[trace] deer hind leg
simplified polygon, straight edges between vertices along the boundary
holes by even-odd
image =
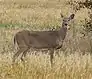
[[[51,68],[53,65],[53,59],[54,49],[50,49],[50,58]]]
[[[13,62],[15,62],[15,61],[21,53],[23,53],[26,49],[27,51],[27,47],[22,47],[18,49],[20,50],[16,51],[18,52],[14,54],[13,58]]]
[[[23,52],[23,53],[21,57],[21,60],[24,61],[24,59],[27,53],[30,48],[28,48],[24,51]]]

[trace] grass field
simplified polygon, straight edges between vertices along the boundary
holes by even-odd
[[[76,51],[69,51],[69,49],[73,49],[74,46],[69,43],[71,43],[77,46],[78,48],[77,44],[79,41],[79,39],[82,35],[80,33],[82,30],[82,26],[84,23],[84,19],[87,18],[88,20],[88,9],[85,8],[78,11],[76,13],[72,9],[70,5],[66,5],[67,1],[70,1],[68,0],[0,0],[0,79],[92,79],[92,58],[89,52],[85,52],[89,54],[81,55],[82,52]],[[13,45],[13,37],[15,34],[17,32],[24,29],[35,30],[51,30],[54,28],[58,30],[61,24],[60,11],[64,16],[68,16],[72,13],[75,13],[74,23],[71,24],[71,29],[68,33],[68,35],[66,38],[66,40],[70,40],[70,42],[65,42],[65,45],[67,49],[67,56],[65,55],[66,51],[57,51],[60,53],[60,57],[59,58],[56,54],[54,57],[54,65],[52,69],[50,66],[49,55],[47,54],[43,54],[39,51],[38,50],[39,55],[27,55],[24,62],[19,61],[19,62],[12,66],[12,57],[13,55],[16,51]],[[76,34],[75,38],[77,38],[77,42],[75,43],[74,43],[75,41],[76,40],[71,38],[73,34],[73,27],[72,29],[73,24],[75,29],[75,34]],[[88,46],[86,42],[88,42],[88,40],[85,41],[81,47],[83,47],[83,50],[87,48],[88,48]],[[80,40],[82,41],[86,38],[82,38]],[[36,52],[34,51],[30,51],[30,53],[32,52]]]

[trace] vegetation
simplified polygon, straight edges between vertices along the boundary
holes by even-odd
[[[0,0],[0,79],[91,79],[92,77],[92,56],[91,58],[92,48],[91,41],[92,36],[91,34],[87,34],[86,36],[83,35],[84,31],[85,19],[88,20],[90,19],[89,14],[89,9],[85,7],[84,8],[82,7],[79,9],[75,10],[78,5],[74,3],[74,6],[73,6],[67,3],[71,1],[71,0]],[[12,64],[12,57],[16,50],[13,44],[13,37],[15,34],[17,32],[24,29],[29,29],[30,31],[35,30],[52,30],[59,29],[61,25],[61,21],[60,14],[61,13],[65,16],[67,16],[71,14],[71,13],[75,13],[75,18],[71,26],[70,24],[70,29],[67,34],[63,47],[60,51],[57,51],[60,53],[60,57],[59,58],[56,54],[54,57],[54,65],[52,69],[50,66],[49,55],[47,54],[45,54],[40,51],[37,52],[39,55],[30,54],[36,52],[31,50],[30,49],[30,53],[26,56],[25,61],[26,62],[22,62],[18,60],[19,62],[13,65]],[[80,0],[75,0],[77,1],[82,1]]]

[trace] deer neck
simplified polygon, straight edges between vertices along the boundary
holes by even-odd
[[[60,47],[62,47],[63,42],[65,38],[67,30],[67,28],[63,27],[62,26],[60,30],[58,30],[58,37],[56,41],[57,45],[58,45],[57,48]]]
[[[67,32],[67,28],[63,26],[64,27],[60,27],[62,28],[58,31],[58,35],[60,40],[64,40]]]

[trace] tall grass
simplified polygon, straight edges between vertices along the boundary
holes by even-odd
[[[54,65],[52,69],[50,66],[49,57],[48,55],[40,54],[39,56],[31,55],[29,57],[29,55],[25,58],[25,62],[23,62],[21,63],[20,61],[12,66],[11,63],[11,57],[10,59],[11,54],[6,56],[7,55],[2,55],[4,56],[3,58],[1,54],[0,64],[1,62],[0,69],[0,78],[3,79],[52,79],[50,78],[55,79],[62,79],[60,78],[65,79],[91,79],[92,77],[92,62],[91,64],[92,60],[90,55],[88,55],[80,56],[80,55],[76,53],[77,54],[72,54],[66,57],[62,52],[61,53],[60,51],[61,55],[59,59],[58,56],[54,56]]]

